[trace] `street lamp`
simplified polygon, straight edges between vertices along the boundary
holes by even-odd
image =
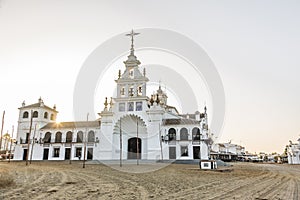
[[[86,153],[86,149],[87,143],[86,145],[87,141],[87,136],[88,128],[88,124],[87,124],[85,133],[83,137],[84,147],[84,155],[83,164],[83,168],[85,168]],[[88,121],[89,113],[87,113],[87,123]]]

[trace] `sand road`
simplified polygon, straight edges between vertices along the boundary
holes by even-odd
[[[289,199],[300,199],[300,166],[297,165],[293,166],[285,164],[265,164],[243,163],[233,163],[232,171],[228,172],[206,171],[197,170],[198,166],[194,165],[172,164],[162,169],[156,171],[145,173],[127,173],[116,170],[101,164],[86,165],[86,168],[82,169],[82,164],[74,161],[71,165],[66,162],[35,162],[26,167],[24,162],[0,162],[0,173],[11,176],[14,182],[13,185],[0,188],[0,199]],[[147,167],[142,164],[129,166],[133,171],[139,168]]]

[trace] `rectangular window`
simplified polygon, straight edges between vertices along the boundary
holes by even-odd
[[[188,147],[186,146],[181,146],[181,156],[188,156]]]
[[[129,72],[129,74],[130,78],[134,78],[134,69],[131,69]]]
[[[134,111],[134,102],[128,102],[128,111]]]
[[[136,111],[142,111],[142,102],[136,102]]]
[[[138,95],[141,96],[142,94],[142,86],[139,86],[138,89]]]
[[[132,87],[130,87],[128,92],[129,94],[129,96],[134,96],[134,88]]]
[[[59,157],[60,149],[61,148],[54,148],[53,151],[53,157]]]
[[[125,88],[123,86],[120,91],[121,96],[124,96],[125,94]]]
[[[119,103],[119,110],[120,112],[124,112],[125,110],[125,103]]]
[[[76,147],[75,156],[76,158],[77,156],[80,160],[81,156],[82,148],[80,147]]]

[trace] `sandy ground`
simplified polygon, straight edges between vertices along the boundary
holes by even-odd
[[[292,166],[285,164],[265,164],[243,163],[233,163],[232,171],[223,172],[217,171],[203,171],[199,170],[197,165],[172,164],[162,169],[156,171],[145,173],[130,173],[122,172],[100,164],[87,165],[83,170],[81,163],[56,162],[35,162],[28,166],[23,162],[16,162],[10,163],[4,162],[0,162],[0,173],[5,173],[10,175],[14,180],[14,185],[0,188],[0,199],[300,199],[300,166]],[[149,167],[142,164],[129,166],[133,171],[138,168]]]

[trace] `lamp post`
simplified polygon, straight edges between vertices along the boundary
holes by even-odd
[[[138,138],[139,140],[138,135],[139,137],[138,132],[138,117],[137,120],[137,137],[136,144],[137,152],[136,157],[137,161],[137,165],[139,165],[139,143],[138,140],[139,142]]]
[[[5,111],[3,111],[2,122],[1,130],[0,143],[0,151],[2,148],[2,141],[3,129],[4,123]]]
[[[122,134],[121,121],[121,117],[120,119],[120,167],[122,167]]]
[[[162,139],[163,139],[161,135],[161,123],[159,123],[159,132],[160,144],[161,158],[163,162],[163,156],[162,143]]]
[[[35,136],[36,132],[36,128],[37,124],[35,124],[34,130],[34,134],[32,140],[31,154],[30,157],[30,164],[31,164],[33,153],[33,148],[36,141]]]
[[[87,124],[85,134],[83,138],[84,146],[84,155],[83,164],[83,168],[85,168],[86,153],[86,141],[87,143],[86,139],[88,128],[88,122]],[[88,121],[89,113],[87,113],[87,123]]]
[[[74,129],[73,127],[71,135],[70,148],[70,153],[69,164],[71,164],[72,156],[72,147],[73,137]],[[67,138],[66,139],[67,141]]]
[[[28,137],[27,146],[26,161],[26,167],[28,165],[28,161],[30,146],[30,139],[32,128],[33,114],[33,110],[31,110],[30,124]]]
[[[11,155],[12,143],[14,142],[13,138],[14,130],[14,126],[12,126],[12,136],[10,141],[10,145],[9,156],[9,161],[8,161],[10,164]]]

